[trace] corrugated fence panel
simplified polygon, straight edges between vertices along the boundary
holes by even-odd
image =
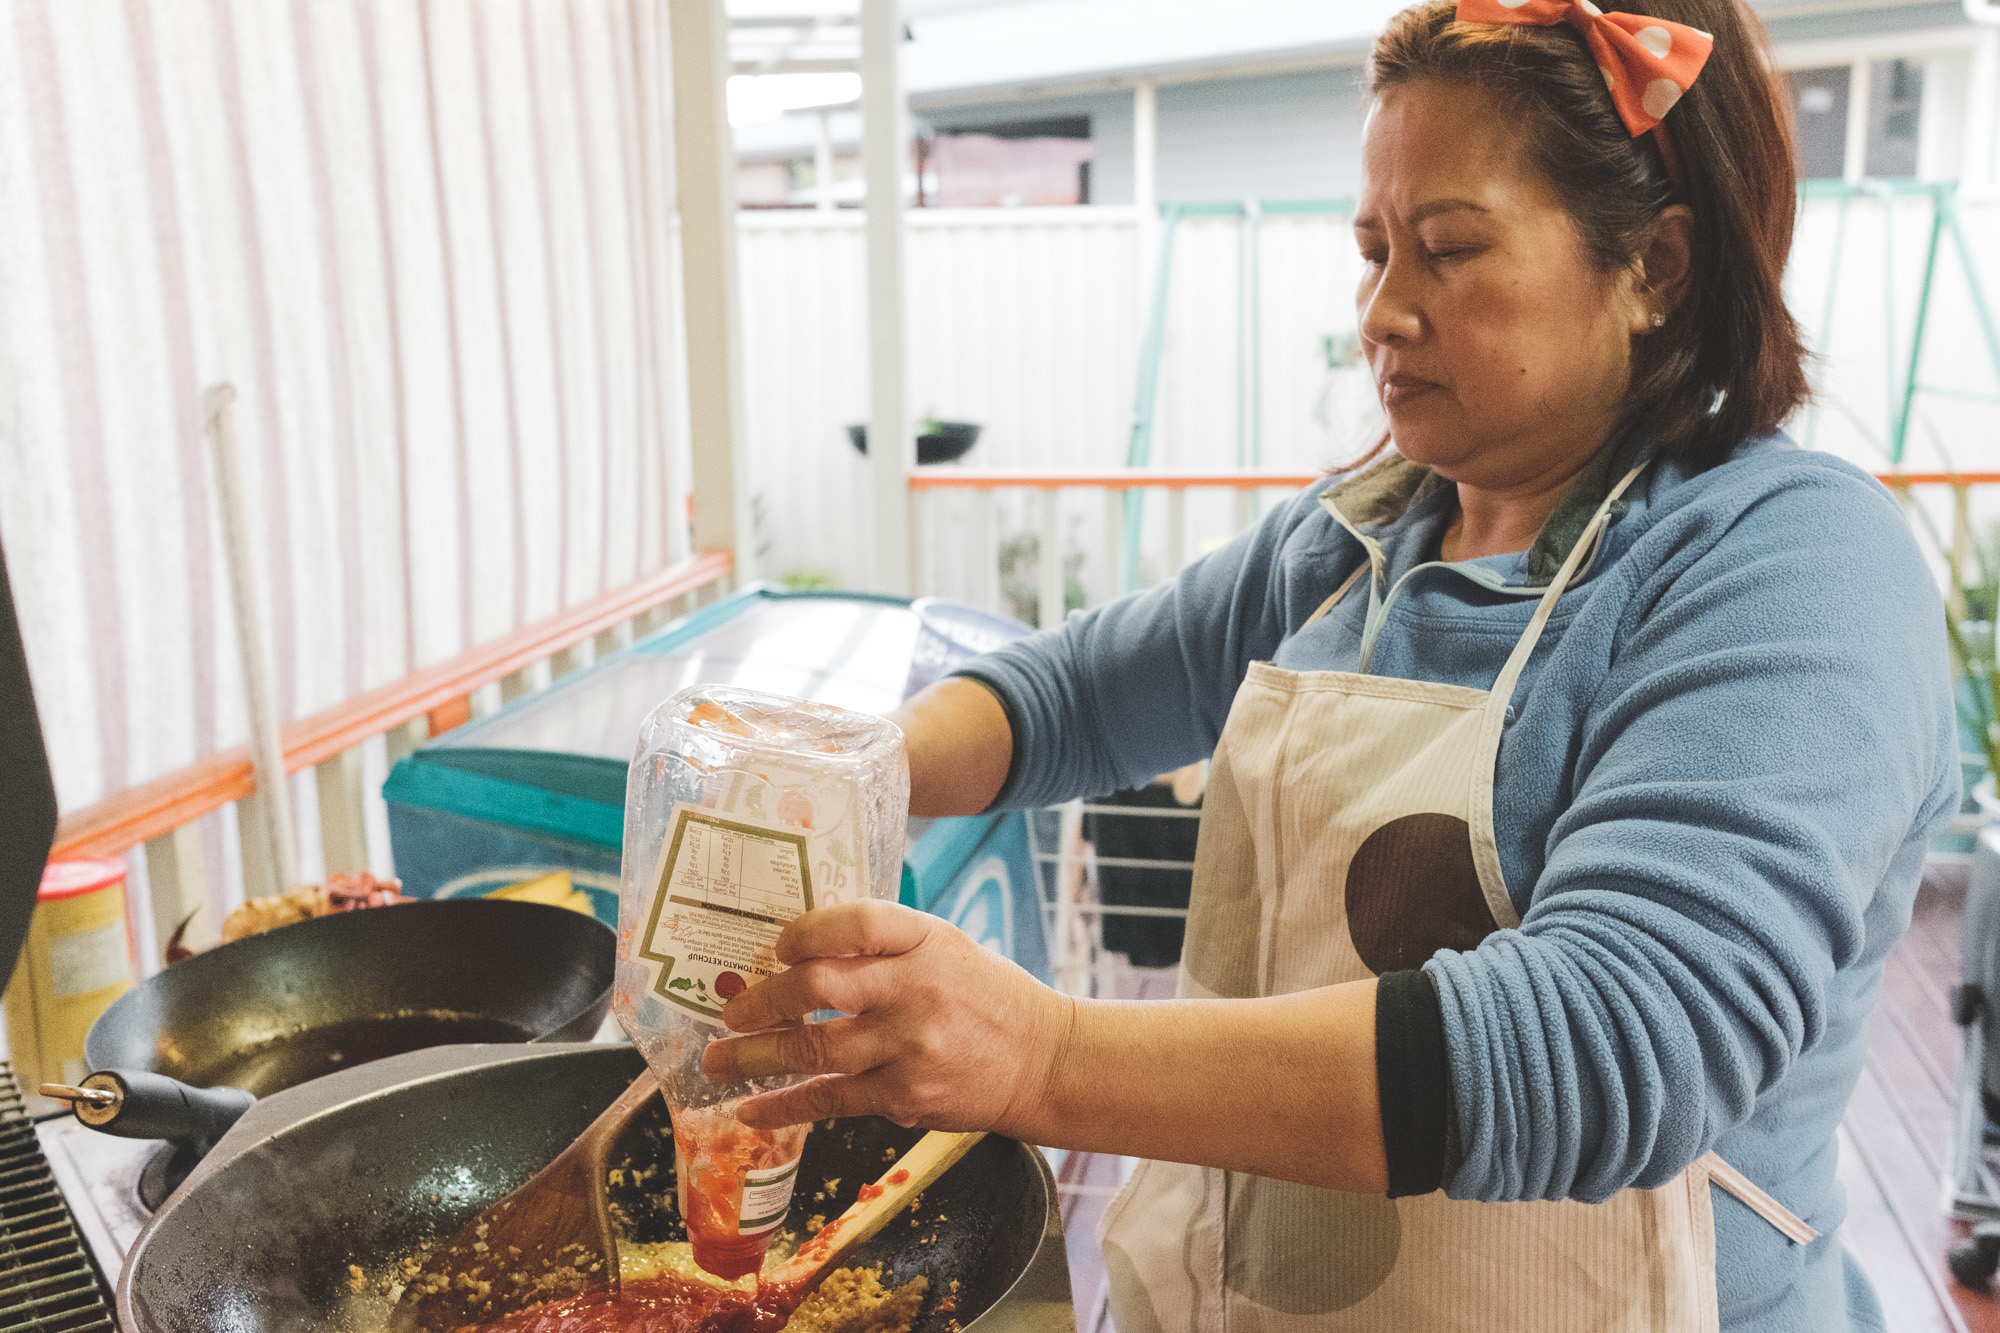
[[[865,257],[858,218],[777,217],[782,226],[765,226],[766,218],[746,215],[740,241],[747,405],[746,433],[752,452],[753,511],[757,517],[762,568],[768,575],[805,568],[830,572],[845,587],[866,585],[866,543],[856,540],[856,518],[868,512],[863,464],[844,438],[845,424],[865,420],[867,409]]]
[[[913,212],[909,236],[912,413],[981,420],[988,430],[970,461],[984,467],[1036,469],[1116,465],[1125,458],[1142,321],[1131,214],[1122,208]],[[1157,466],[1226,469],[1243,460],[1298,471],[1334,467],[1371,447],[1383,425],[1366,368],[1356,361],[1329,368],[1325,341],[1352,339],[1359,264],[1347,214],[1265,214],[1258,226],[1259,415],[1254,438],[1239,421],[1240,220],[1232,215],[1184,217],[1178,230],[1152,457]],[[867,574],[850,516],[866,512],[861,461],[844,448],[840,427],[866,414],[863,256],[859,215],[745,215],[744,264],[755,458],[771,551],[767,569],[821,568],[849,586],[864,586]],[[1808,201],[1803,207],[1787,289],[1816,350],[1817,404],[1789,425],[1794,435],[1872,470],[1881,470],[1907,370],[1932,211],[1925,196]],[[1975,393],[2000,392],[1954,249],[1946,238],[1931,299],[1920,382]],[[2000,411],[1991,403],[1920,394],[1905,457],[1911,470],[2000,469]],[[966,551],[973,508],[963,495],[931,495],[930,588],[968,597],[984,586]],[[1064,549],[1084,559],[1086,583],[1103,588],[1104,506],[1094,496],[1064,498]],[[2000,201],[1964,201],[1964,228],[1991,303],[2000,304]],[[1235,531],[1239,516],[1227,494],[1195,491],[1187,500],[1185,553],[1192,554]],[[1000,497],[996,538],[1040,529],[1039,502],[1017,494]],[[1149,578],[1166,571],[1164,499],[1147,500],[1143,551]]]
[[[1360,454],[1379,437],[1382,421],[1367,368],[1356,361],[1329,371],[1324,340],[1352,338],[1355,328],[1355,292],[1362,273],[1348,214],[1266,216],[1260,224],[1262,333],[1263,465],[1302,470],[1329,468]]]
[[[1130,435],[1144,311],[1131,212],[1123,208],[914,211],[908,233],[912,416],[979,421],[986,429],[969,463],[985,467],[1049,469],[1122,465]],[[846,444],[844,426],[866,416],[865,267],[859,214],[750,213],[741,231],[751,435],[768,573],[820,570],[848,586],[866,585],[865,547],[853,541],[852,515],[866,512],[865,466]],[[1380,426],[1364,368],[1327,371],[1321,340],[1353,329],[1352,293],[1357,274],[1347,216],[1280,215],[1264,219],[1260,228],[1261,463],[1270,467],[1319,468],[1364,449]],[[1238,456],[1237,360],[1239,225],[1235,218],[1196,217],[1180,223],[1152,452],[1156,465],[1198,469],[1233,468]],[[972,507],[966,496],[932,496],[931,586],[966,595],[979,584],[961,550]],[[1087,496],[1064,500],[1064,549],[1083,558],[1086,582],[1104,588],[1102,505]],[[1236,513],[1227,494],[1197,492],[1188,501],[1188,551],[1234,532]],[[1002,495],[996,539],[1040,527],[1038,501]],[[1144,556],[1149,569],[1164,568],[1162,496],[1148,498]]]
[[[913,405],[920,415],[984,422],[986,429],[971,460],[987,466],[1072,467],[1122,462],[1136,368],[1140,317],[1131,219],[1123,210],[1056,209],[1052,210],[972,210],[922,218],[910,230],[911,376]]]
[[[1802,442],[1878,472],[1888,470],[1894,421],[1902,410],[1932,223],[1931,201],[1921,196],[1809,200],[1802,210],[1786,287],[1791,305],[1817,354],[1812,370],[1817,401],[1787,427]],[[2000,471],[2000,380],[1971,299],[1972,289],[1951,237],[1942,236],[1924,332],[1918,383],[1951,393],[1918,393],[1903,453],[1907,471]],[[1990,309],[2000,313],[2000,199],[1962,200],[1960,222]],[[1969,499],[1975,535],[1991,548],[2000,520],[2000,488],[1977,488]],[[1935,488],[1916,494],[1940,537],[1948,542],[1953,520],[1951,495]],[[1943,571],[1941,552],[1925,542],[1934,565]],[[1984,402],[1952,393],[1988,395]]]
[[[1820,355],[1813,371],[1819,402],[1796,423],[1795,432],[1813,444],[1876,470],[1887,466],[1895,416],[1901,411],[1932,223],[1931,202],[1922,196],[1810,200],[1803,210],[1787,284],[1790,303]],[[2000,385],[1970,297],[1971,289],[1949,234],[1941,239],[1926,325],[1919,384],[1964,392],[2000,394]],[[2000,465],[2000,412],[1991,404],[1920,392],[1905,450],[1905,465],[1912,470],[1990,470]],[[1961,224],[1991,309],[2000,301],[2000,200],[1980,199],[1961,203]]]
[[[615,585],[686,553],[683,408],[679,384],[663,21],[640,0],[8,0],[0,20],[0,382],[0,521],[64,808],[73,808],[241,741],[243,711],[199,405],[205,385],[234,383],[281,711],[299,717]]]
[[[1140,318],[1131,216],[1126,209],[950,210],[913,214],[907,236],[911,410],[914,416],[980,422],[985,431],[967,463],[981,466],[1050,468],[1122,464],[1133,390]],[[867,584],[866,544],[855,539],[857,516],[868,513],[864,462],[846,441],[845,426],[865,420],[867,409],[865,258],[859,214],[746,213],[740,233],[750,431],[766,573],[821,570],[851,588]]]

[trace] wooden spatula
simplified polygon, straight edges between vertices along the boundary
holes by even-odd
[[[761,1279],[764,1290],[777,1289],[794,1302],[806,1295],[823,1275],[841,1266],[847,1255],[878,1232],[924,1190],[984,1138],[984,1132],[954,1133],[931,1131],[918,1141],[873,1185],[863,1187],[856,1202],[802,1245],[797,1252]]]
[[[617,1242],[605,1191],[610,1153],[622,1130],[660,1090],[652,1073],[644,1072],[556,1158],[519,1188],[479,1213],[442,1245],[433,1249],[420,1270],[408,1281],[391,1318],[391,1333],[435,1333],[497,1319],[539,1303],[607,1284],[616,1291],[619,1274]]]

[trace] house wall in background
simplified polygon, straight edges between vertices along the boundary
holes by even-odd
[[[1853,170],[1992,183],[2000,113],[1992,87],[2000,75],[1980,69],[2000,64],[2000,34],[1973,27],[1953,0],[1833,8],[1817,1],[1770,0],[1757,6],[1772,34],[1780,64],[1787,71],[1818,69],[1839,80],[1857,59],[1876,62],[1868,80],[1870,124]],[[1353,195],[1358,185],[1358,140],[1363,117],[1361,51],[1300,56],[1318,64],[1284,72],[1199,72],[1179,68],[1159,75],[1159,197],[1167,202],[1254,198],[1337,198]],[[1070,91],[1049,87],[971,94],[929,91],[912,99],[917,122],[942,132],[979,131],[1051,119],[1082,118],[1092,126],[1092,203],[1123,206],[1132,203],[1132,73]],[[759,160],[776,155],[810,161],[817,114],[807,113],[738,130],[739,151]],[[837,145],[857,142],[859,117],[843,109],[832,116]],[[1896,89],[1916,106],[1891,104]],[[1848,99],[1843,91],[1836,96],[1843,117]]]
[[[1271,75],[1163,84],[1158,90],[1160,199],[1171,202],[1251,198],[1324,198],[1351,195],[1357,186],[1359,133],[1364,109],[1359,89],[1359,66],[1351,64]],[[1049,118],[1086,116],[1092,124],[1092,203],[1128,206],[1132,201],[1133,111],[1129,91],[927,109],[919,99],[915,112],[939,130],[967,130]]]

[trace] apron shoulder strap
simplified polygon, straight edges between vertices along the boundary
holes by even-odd
[[[1575,578],[1587,553],[1593,557],[1608,524],[1611,507],[1643,472],[1646,464],[1642,463],[1627,472],[1605,497],[1580,535],[1541,599],[1530,622],[1495,682],[1489,706],[1502,715],[1510,704],[1516,684],[1534,650],[1559,599]]]
[[[1709,1181],[1735,1197],[1754,1213],[1795,1243],[1801,1245],[1810,1244],[1820,1236],[1819,1232],[1711,1150],[1696,1162],[1696,1166],[1704,1170]]]
[[[1646,468],[1643,462],[1626,473],[1600,504],[1542,597],[1528,627],[1495,682],[1492,693],[1502,712],[1511,701],[1513,690],[1558,601],[1588,557],[1593,558],[1608,524],[1610,508]],[[1362,544],[1368,558],[1309,615],[1300,628],[1308,627],[1329,613],[1364,576],[1371,575],[1371,619],[1379,602],[1384,561],[1381,548],[1374,539],[1360,532],[1335,505],[1326,503],[1327,511]]]
[[[1371,566],[1368,562],[1360,566],[1330,595],[1313,611],[1301,626],[1301,630],[1308,627],[1324,616],[1339,603],[1361,578],[1363,574],[1370,572]]]
[[[1643,463],[1627,472],[1598,507],[1540,600],[1530,622],[1498,676],[1486,700],[1480,726],[1481,764],[1474,770],[1471,807],[1487,813],[1484,821],[1475,827],[1473,852],[1481,883],[1496,924],[1511,930],[1521,923],[1507,890],[1491,820],[1496,758],[1505,720],[1518,681],[1560,597],[1575,577],[1587,552],[1594,552],[1609,517],[1610,508],[1645,468]]]

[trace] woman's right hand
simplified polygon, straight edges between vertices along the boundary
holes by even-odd
[[[785,1075],[806,1076],[806,1082],[743,1100],[736,1111],[744,1123],[765,1129],[831,1117],[877,1114],[902,1124],[954,1130],[999,1130],[1019,1134],[1044,1127],[1047,1094],[1073,1025],[1076,1004],[939,918],[895,904],[866,899],[804,913],[786,926],[775,947],[786,968],[730,999],[722,1016],[737,1036],[713,1042],[704,1050],[703,1072],[720,1082]],[[820,1024],[799,1021],[828,1008],[847,1015]]]
[[[1188,1162],[1354,1192],[1382,1193],[1388,1182],[1375,1063],[1375,980],[1267,998],[1122,1002],[1065,997],[940,919],[894,904],[866,899],[807,912],[788,922],[775,947],[786,968],[730,999],[722,1017],[736,1035],[713,1041],[704,1050],[703,1073],[718,1082],[792,1074],[803,1082],[742,1100],[736,1112],[746,1124],[764,1128],[862,1114],[881,1114],[901,1124],[948,1130],[991,1130],[1043,1146]],[[828,1008],[845,1015],[816,1025],[796,1021]]]

